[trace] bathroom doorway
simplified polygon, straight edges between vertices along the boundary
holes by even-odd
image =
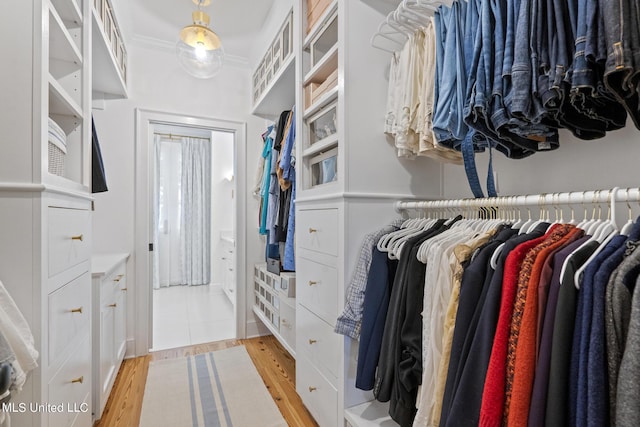
[[[157,123],[152,125],[152,206],[150,219],[153,250],[151,260],[153,321],[152,351],[236,338],[235,226],[235,209],[234,132],[166,123]]]

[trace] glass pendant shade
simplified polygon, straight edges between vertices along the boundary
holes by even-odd
[[[222,67],[223,63],[224,52],[220,38],[208,26],[210,20],[208,15],[204,12],[199,10],[193,13],[193,24],[183,28],[180,33],[180,39],[177,44],[176,51],[179,61],[183,68],[190,74],[198,78],[210,78],[217,74]]]

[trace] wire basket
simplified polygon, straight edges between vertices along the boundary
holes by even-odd
[[[48,146],[48,169],[49,173],[61,176],[65,176],[65,159],[66,153],[56,144],[49,141]]]

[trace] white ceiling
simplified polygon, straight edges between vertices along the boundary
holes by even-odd
[[[191,0],[111,0],[125,39],[135,41],[136,37],[148,38],[173,43],[177,41],[179,31],[182,27],[191,24],[191,13],[198,8]],[[261,28],[274,0],[212,0],[210,5],[202,9],[212,17],[210,27],[221,37],[226,54],[248,58],[255,38]]]

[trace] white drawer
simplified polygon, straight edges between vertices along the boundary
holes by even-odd
[[[318,315],[329,324],[335,324],[337,317],[338,293],[338,274],[336,268],[315,262],[306,258],[299,256],[297,260],[297,272],[296,298],[299,302]]]
[[[49,366],[56,362],[70,344],[77,340],[80,336],[89,331],[90,319],[91,289],[91,283],[88,271],[48,296],[48,329]]]
[[[56,406],[63,405],[63,412],[50,412],[48,416],[49,420],[49,427],[67,427],[72,425],[79,413],[72,411],[74,407],[81,409],[82,403],[88,403],[91,386],[91,341],[89,335],[87,335],[54,377],[49,381],[48,388],[49,403]],[[89,407],[89,415],[92,409]],[[76,425],[80,426],[76,420]]]
[[[279,332],[282,337],[289,345],[295,352],[296,348],[296,315],[295,308],[291,307],[287,304],[281,302],[279,311],[280,321],[280,325]]]
[[[296,376],[297,380],[296,389],[303,402],[319,425],[321,427],[333,427],[337,425],[338,399],[338,395],[337,391],[320,373],[306,357],[302,356],[296,358]]]
[[[296,220],[296,237],[298,245],[302,248],[327,254],[329,255],[338,256],[338,209],[319,209],[317,210],[300,210],[297,215]]]
[[[125,270],[125,265],[121,263],[115,270],[102,280],[100,291],[100,300],[101,304],[112,304],[120,292],[127,289]]]
[[[299,305],[296,318],[297,332],[296,336],[297,350],[297,354],[302,354],[307,357],[313,363],[329,378],[335,381],[338,377],[338,373],[340,369],[340,360],[341,336],[333,332],[333,328],[304,307]]]
[[[89,259],[91,252],[91,242],[89,241],[90,231],[90,212],[86,210],[48,207],[48,267],[49,277],[52,277],[80,263]]]

